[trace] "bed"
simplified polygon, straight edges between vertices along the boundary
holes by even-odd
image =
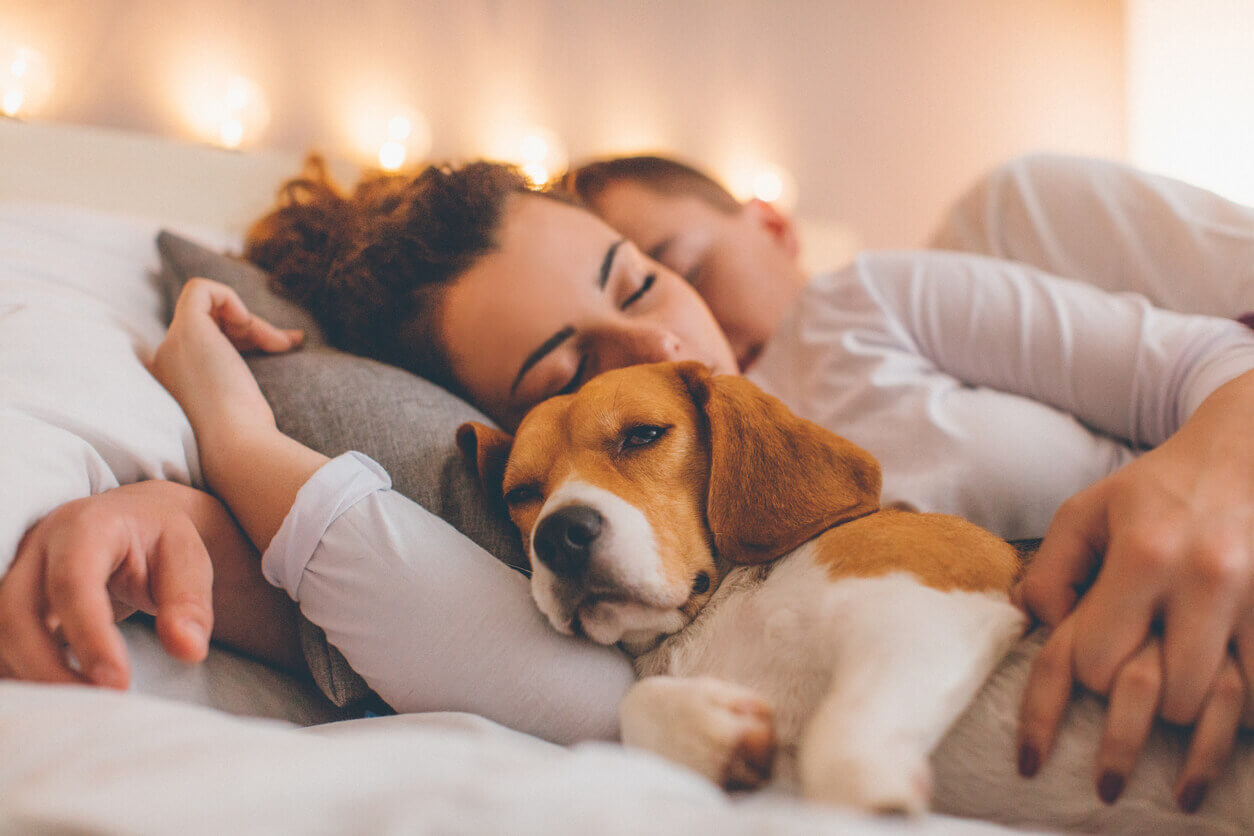
[[[304,639],[320,688],[216,646],[205,663],[192,669],[167,659],[146,623],[123,624],[134,667],[132,693],[0,682],[0,831],[167,833],[591,832],[950,833],[1006,832],[999,826],[936,814],[917,820],[879,820],[801,804],[782,785],[762,793],[730,797],[696,776],[647,754],[608,744],[556,746],[468,713],[449,712],[362,718],[356,705],[363,686],[313,631]],[[146,477],[200,484],[194,439],[181,413],[141,364],[163,333],[170,284],[202,269],[225,270],[249,288],[246,268],[213,261],[237,245],[246,224],[268,205],[278,182],[298,169],[299,159],[279,154],[243,154],[97,129],[0,121],[0,356],[0,533],[0,570],[28,526],[62,502]],[[504,560],[518,559],[508,532],[475,506],[475,483],[453,463],[452,430],[469,413],[437,402],[429,383],[394,381],[410,388],[392,406],[408,417],[433,422],[439,442],[407,476],[390,466],[399,488],[409,481],[417,498]],[[296,366],[273,363],[253,366],[282,426],[328,452],[358,429],[351,417],[329,422],[298,394],[315,370],[348,360],[311,351]],[[811,251],[828,260],[851,242],[838,230]],[[977,725],[967,731],[972,757],[1011,757],[983,751]],[[1076,776],[1061,792],[1090,796],[1087,776]],[[985,722],[1007,728],[1014,716],[1005,710]],[[366,450],[387,464],[396,450]],[[300,317],[299,311],[266,310],[267,315]]]

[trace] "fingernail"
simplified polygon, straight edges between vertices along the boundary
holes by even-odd
[[[1029,743],[1024,743],[1020,745],[1018,760],[1018,770],[1020,775],[1027,778],[1033,777],[1038,771],[1040,767],[1040,756],[1036,747]]]
[[[1205,797],[1209,785],[1204,781],[1199,780],[1188,783],[1178,798],[1178,804],[1183,812],[1191,814],[1197,811]]]
[[[1123,775],[1112,771],[1106,771],[1101,777],[1098,786],[1098,795],[1105,804],[1112,804],[1119,798],[1125,786],[1125,779]]]
[[[113,664],[106,662],[96,662],[88,669],[87,678],[94,684],[106,687],[120,689],[124,687],[121,673]]]
[[[183,619],[180,623],[181,630],[189,637],[193,639],[199,644],[207,644],[209,640],[209,634],[204,625],[197,621],[190,619]]]

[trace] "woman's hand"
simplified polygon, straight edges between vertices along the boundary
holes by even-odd
[[[1248,373],[1215,391],[1169,441],[1069,500],[1059,510],[1018,592],[1029,612],[1056,629],[1048,649],[1035,664],[1024,706],[1050,703],[1043,716],[1061,715],[1073,677],[1091,690],[1113,697],[1121,682],[1137,681],[1155,628],[1161,628],[1155,710],[1165,721],[1199,725],[1194,737],[1229,723],[1211,718],[1217,691],[1230,692],[1235,672],[1245,693],[1254,681],[1254,429],[1254,373]],[[1040,755],[1048,754],[1054,732],[1049,724],[1024,721],[1020,741]],[[1235,648],[1235,664],[1227,658],[1230,645]]]
[[[234,291],[222,284],[205,279],[191,279],[180,295],[167,336],[155,352],[150,370],[182,406],[203,448],[217,431],[242,432],[256,427],[274,429],[274,416],[239,352],[258,350],[273,353],[286,351],[300,344],[303,335],[300,331],[282,330],[250,313]]]
[[[1110,691],[1105,729],[1098,748],[1094,780],[1098,796],[1109,805],[1118,799],[1147,741],[1160,703],[1164,684],[1162,642],[1152,635],[1118,671]],[[1181,809],[1189,813],[1197,811],[1211,783],[1220,777],[1241,726],[1254,729],[1254,697],[1234,658],[1227,654],[1215,680],[1210,683],[1192,733],[1185,760],[1173,791]],[[1072,661],[1075,632],[1074,620],[1069,616],[1052,632],[1035,661],[1026,686],[1020,714],[1018,771],[1027,778],[1034,775],[1052,748],[1061,719],[1072,694]]]
[[[35,525],[23,538],[11,568],[0,582],[0,676],[43,682],[84,682],[120,689],[129,687],[129,665],[124,640],[114,624],[139,609],[155,616],[158,634],[168,654],[189,663],[204,660],[213,626],[212,594],[213,570],[207,550],[185,504],[190,488],[161,482],[146,482],[121,487],[61,506]],[[78,671],[69,666],[63,642],[78,662]]]

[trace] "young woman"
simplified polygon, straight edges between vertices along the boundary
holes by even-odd
[[[806,374],[855,371],[880,400],[872,414],[918,464],[932,463],[914,430],[930,425],[946,433],[949,454],[980,451],[986,472],[1004,470],[1015,495],[951,484],[994,519],[1006,519],[1045,479],[1045,507],[1113,472],[1114,486],[1070,502],[1108,519],[1112,550],[1132,517],[1108,511],[1128,505],[1171,522],[1187,568],[1201,527],[1218,517],[1231,541],[1232,588],[1216,589],[1209,565],[1192,584],[1189,576],[1120,579],[1137,600],[1155,601],[1164,585],[1189,597],[1195,614],[1176,631],[1202,633],[1201,650],[1186,660],[1190,690],[1179,698],[1181,718],[1201,718],[1181,786],[1196,787],[1216,775],[1236,728],[1229,682],[1238,666],[1225,658],[1226,642],[1247,619],[1254,545],[1245,541],[1254,487],[1248,477],[1254,457],[1245,428],[1254,402],[1254,340],[1234,323],[1158,312],[1139,302],[1079,288],[1016,264],[935,254],[864,257],[853,271],[812,285],[793,319],[765,347],[758,368],[775,369],[779,379],[754,378],[778,392]],[[598,371],[643,361],[697,359],[726,374],[736,372],[736,356],[705,304],[689,284],[585,210],[528,192],[517,174],[480,163],[371,186],[345,200],[316,178],[295,186],[284,205],[255,229],[249,253],[316,314],[333,343],[408,367],[461,393],[508,428],[541,399],[573,388]],[[378,468],[352,457],[329,462],[279,434],[236,349],[284,350],[294,339],[255,320],[221,287],[199,281],[188,287],[153,370],[183,404],[198,436],[207,480],[264,555],[266,577],[289,593],[375,689],[400,711],[457,705],[559,740],[613,732],[613,709],[630,676],[626,663],[609,652],[545,634],[526,597],[525,583],[484,555],[449,561],[474,549],[415,507],[391,495]],[[47,595],[48,605],[88,672],[119,667],[117,644],[108,645],[105,584],[114,568],[165,554],[155,547],[84,561],[73,548],[40,548],[19,555],[23,578],[70,578],[75,594]],[[74,676],[53,664],[46,630],[3,658],[13,674],[35,678]],[[1126,776],[1130,733],[1117,736],[1109,770]],[[839,400],[828,421],[856,414],[860,400]],[[1105,685],[1119,695],[1124,659],[1115,659]],[[1060,713],[1066,695],[1054,686],[1041,704]],[[946,496],[919,470],[921,496]],[[1039,756],[1053,715],[1029,739]],[[32,531],[32,543],[52,541],[59,526]],[[1095,448],[1106,453],[1096,469],[1083,463]],[[36,581],[28,595],[43,610],[44,592]],[[1046,361],[1032,350],[1053,341],[1055,350]],[[762,254],[769,237],[740,242]],[[1137,459],[1136,441],[1161,446]],[[1059,454],[1080,465],[1053,472]],[[1181,479],[1195,488],[1185,501],[1178,496]],[[866,445],[881,458],[895,453],[884,445]],[[196,597],[184,589],[169,600],[176,604]],[[1216,615],[1211,605],[1217,596],[1231,602]],[[1142,699],[1131,708],[1134,722],[1146,711]],[[44,629],[28,619],[23,636]],[[790,403],[805,415],[814,404]]]

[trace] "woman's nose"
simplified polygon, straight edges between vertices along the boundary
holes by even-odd
[[[672,361],[683,359],[683,349],[680,341],[671,330],[648,324],[641,324],[632,330],[628,341],[631,363],[646,363]]]
[[[684,354],[684,345],[671,330],[652,323],[638,321],[604,331],[599,335],[602,341],[600,371],[640,364],[688,359]]]

